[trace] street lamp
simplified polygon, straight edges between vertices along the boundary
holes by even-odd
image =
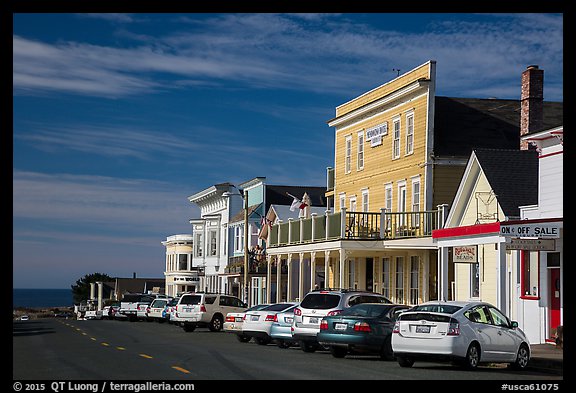
[[[248,280],[249,256],[248,243],[249,245],[248,236],[248,195],[247,191],[242,192],[239,190],[239,194],[227,192],[223,192],[222,196],[228,198],[234,195],[238,195],[242,197],[244,204],[244,270],[243,281],[244,293],[244,297],[243,301],[248,304]],[[236,188],[233,184],[232,187]]]

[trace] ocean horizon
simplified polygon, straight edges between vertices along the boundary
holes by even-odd
[[[20,307],[72,307],[74,304],[72,290],[70,289],[52,289],[30,288],[13,288],[13,308]]]

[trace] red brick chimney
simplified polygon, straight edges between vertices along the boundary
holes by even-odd
[[[539,69],[538,65],[531,65],[522,73],[521,84],[521,114],[520,135],[522,136],[530,132],[543,129],[543,89],[544,71]],[[527,142],[520,141],[520,150],[527,150],[528,146]]]

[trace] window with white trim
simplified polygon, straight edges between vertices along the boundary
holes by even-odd
[[[398,118],[394,119],[393,120],[393,145],[392,149],[393,153],[393,159],[396,159],[400,157],[400,136],[401,124],[399,116]]]
[[[340,194],[339,195],[339,206],[340,210],[341,210],[346,207],[346,194],[344,193]]]
[[[388,298],[390,298],[390,258],[386,257],[382,257],[382,294]]]
[[[203,234],[201,233],[197,233],[195,236],[194,245],[195,243],[195,254],[194,252],[195,257],[202,257],[203,255]]]
[[[414,305],[418,304],[419,300],[419,269],[420,271],[419,264],[419,256],[411,256],[410,259],[410,300],[409,304]]]
[[[420,181],[419,177],[412,179],[412,207],[411,211],[415,214],[412,214],[411,226],[416,227],[420,227],[420,192],[421,194],[420,187]]]
[[[368,189],[364,189],[363,191],[362,189],[362,212],[369,212],[369,193]]]
[[[397,304],[404,304],[404,257],[397,256],[396,259],[396,287],[395,300]]]
[[[364,165],[364,131],[362,131],[358,133],[358,137],[357,156],[357,170],[359,170],[363,169]]]
[[[234,251],[237,252],[242,252],[244,247],[244,230],[243,226],[234,226],[234,237],[235,241],[234,246]]]
[[[403,182],[398,184],[398,207],[397,211],[401,213],[405,212],[407,211],[406,206],[406,184],[407,183]],[[406,225],[406,219],[405,214],[401,214],[399,215],[399,219],[398,221],[400,225]]]
[[[346,136],[345,143],[345,173],[347,174],[351,172],[351,159],[352,141],[352,137],[350,136]]]
[[[406,114],[406,154],[411,154],[413,153],[414,143],[414,112],[410,112]]]
[[[210,246],[209,252],[209,256],[217,256],[217,230],[213,229],[214,230],[210,230],[208,234],[209,238],[209,248]]]
[[[393,185],[391,183],[385,185],[385,204],[386,212],[392,212]],[[388,216],[386,220],[386,224],[385,228],[389,230],[391,229],[391,216]]]
[[[356,196],[354,196],[350,198],[350,206],[349,211],[351,212],[355,212],[357,207],[357,203]]]

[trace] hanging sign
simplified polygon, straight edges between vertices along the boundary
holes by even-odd
[[[551,222],[547,223],[535,223],[517,224],[507,225],[503,223],[500,224],[500,236],[509,237],[517,238],[521,237],[544,238],[559,238],[561,225],[558,223]]]
[[[477,252],[477,245],[472,246],[453,246],[453,263],[478,263]]]

